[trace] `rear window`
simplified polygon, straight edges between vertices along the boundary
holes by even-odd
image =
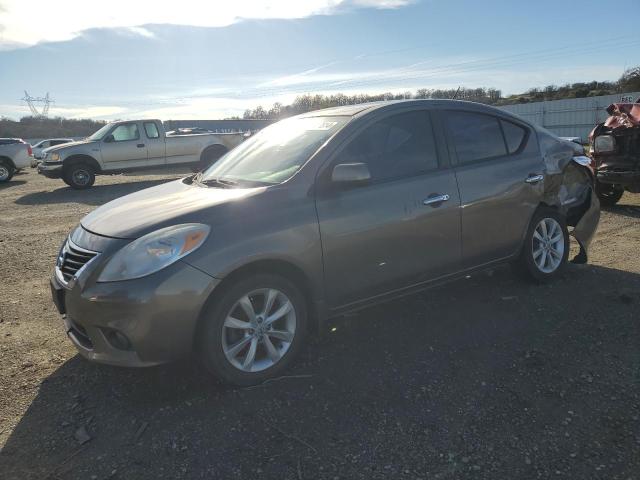
[[[446,116],[448,129],[451,135],[459,163],[469,163],[484,159],[507,155],[507,150],[498,118],[489,115],[469,112],[448,111]]]
[[[512,154],[519,150],[523,144],[526,136],[526,131],[524,128],[517,125],[511,122],[503,120],[500,120],[505,138],[509,154]]]
[[[144,122],[144,126],[145,132],[148,138],[150,139],[154,139],[159,137],[159,132],[155,122]]]

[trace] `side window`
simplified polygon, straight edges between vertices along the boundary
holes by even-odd
[[[137,124],[133,123],[128,123],[126,124],[122,124],[118,126],[113,130],[111,134],[116,142],[125,141],[135,140],[139,139],[139,133],[138,129]]]
[[[154,139],[159,138],[159,132],[155,122],[144,122],[144,127],[146,135],[149,139]]]
[[[525,140],[526,135],[527,131],[523,128],[511,122],[503,120],[500,120],[508,150],[509,154],[513,154],[520,149]]]
[[[438,168],[438,161],[435,142],[430,117],[427,111],[417,111],[394,115],[373,124],[355,138],[340,155],[340,163],[361,162],[367,164],[371,174],[372,181],[381,181],[413,175]]]
[[[488,158],[507,155],[507,151],[498,119],[490,115],[467,112],[448,111],[446,115],[448,128],[454,144],[458,160],[462,164]]]
[[[52,140],[51,142],[51,146],[54,146],[62,144],[67,143],[66,141],[62,140]]]

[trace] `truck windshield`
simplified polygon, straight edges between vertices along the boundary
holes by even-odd
[[[217,162],[204,172],[201,181],[225,181],[232,184],[269,185],[281,183],[293,176],[318,149],[322,144],[347,123],[350,117],[344,116],[318,117],[294,118],[281,121],[262,130],[225,155]]]
[[[110,128],[111,126],[110,124],[106,124],[92,135],[88,137],[88,139],[94,141],[98,141],[102,139],[106,134]]]

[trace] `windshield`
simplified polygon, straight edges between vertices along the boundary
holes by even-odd
[[[110,124],[106,124],[92,135],[88,137],[88,139],[94,141],[98,141],[102,139],[110,128],[111,126]]]
[[[225,155],[202,175],[202,181],[222,180],[237,183],[241,182],[264,185],[281,183],[295,174],[323,143],[349,121],[350,117],[338,116],[334,117],[319,117],[293,118],[281,121],[262,130]]]

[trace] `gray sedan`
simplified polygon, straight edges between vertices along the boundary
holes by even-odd
[[[91,360],[122,366],[143,366],[164,363],[195,352],[211,372],[229,383],[251,385],[281,373],[300,351],[308,334],[321,329],[328,318],[504,263],[537,282],[547,281],[559,274],[568,259],[570,234],[581,248],[573,261],[586,263],[588,246],[599,221],[599,203],[593,192],[593,173],[588,159],[569,143],[512,115],[487,106],[458,101],[407,101],[354,105],[309,113],[275,123],[244,142],[202,173],[122,197],[99,208],[85,217],[62,245],[51,281],[53,300],[64,317],[67,333],[81,354]]]

